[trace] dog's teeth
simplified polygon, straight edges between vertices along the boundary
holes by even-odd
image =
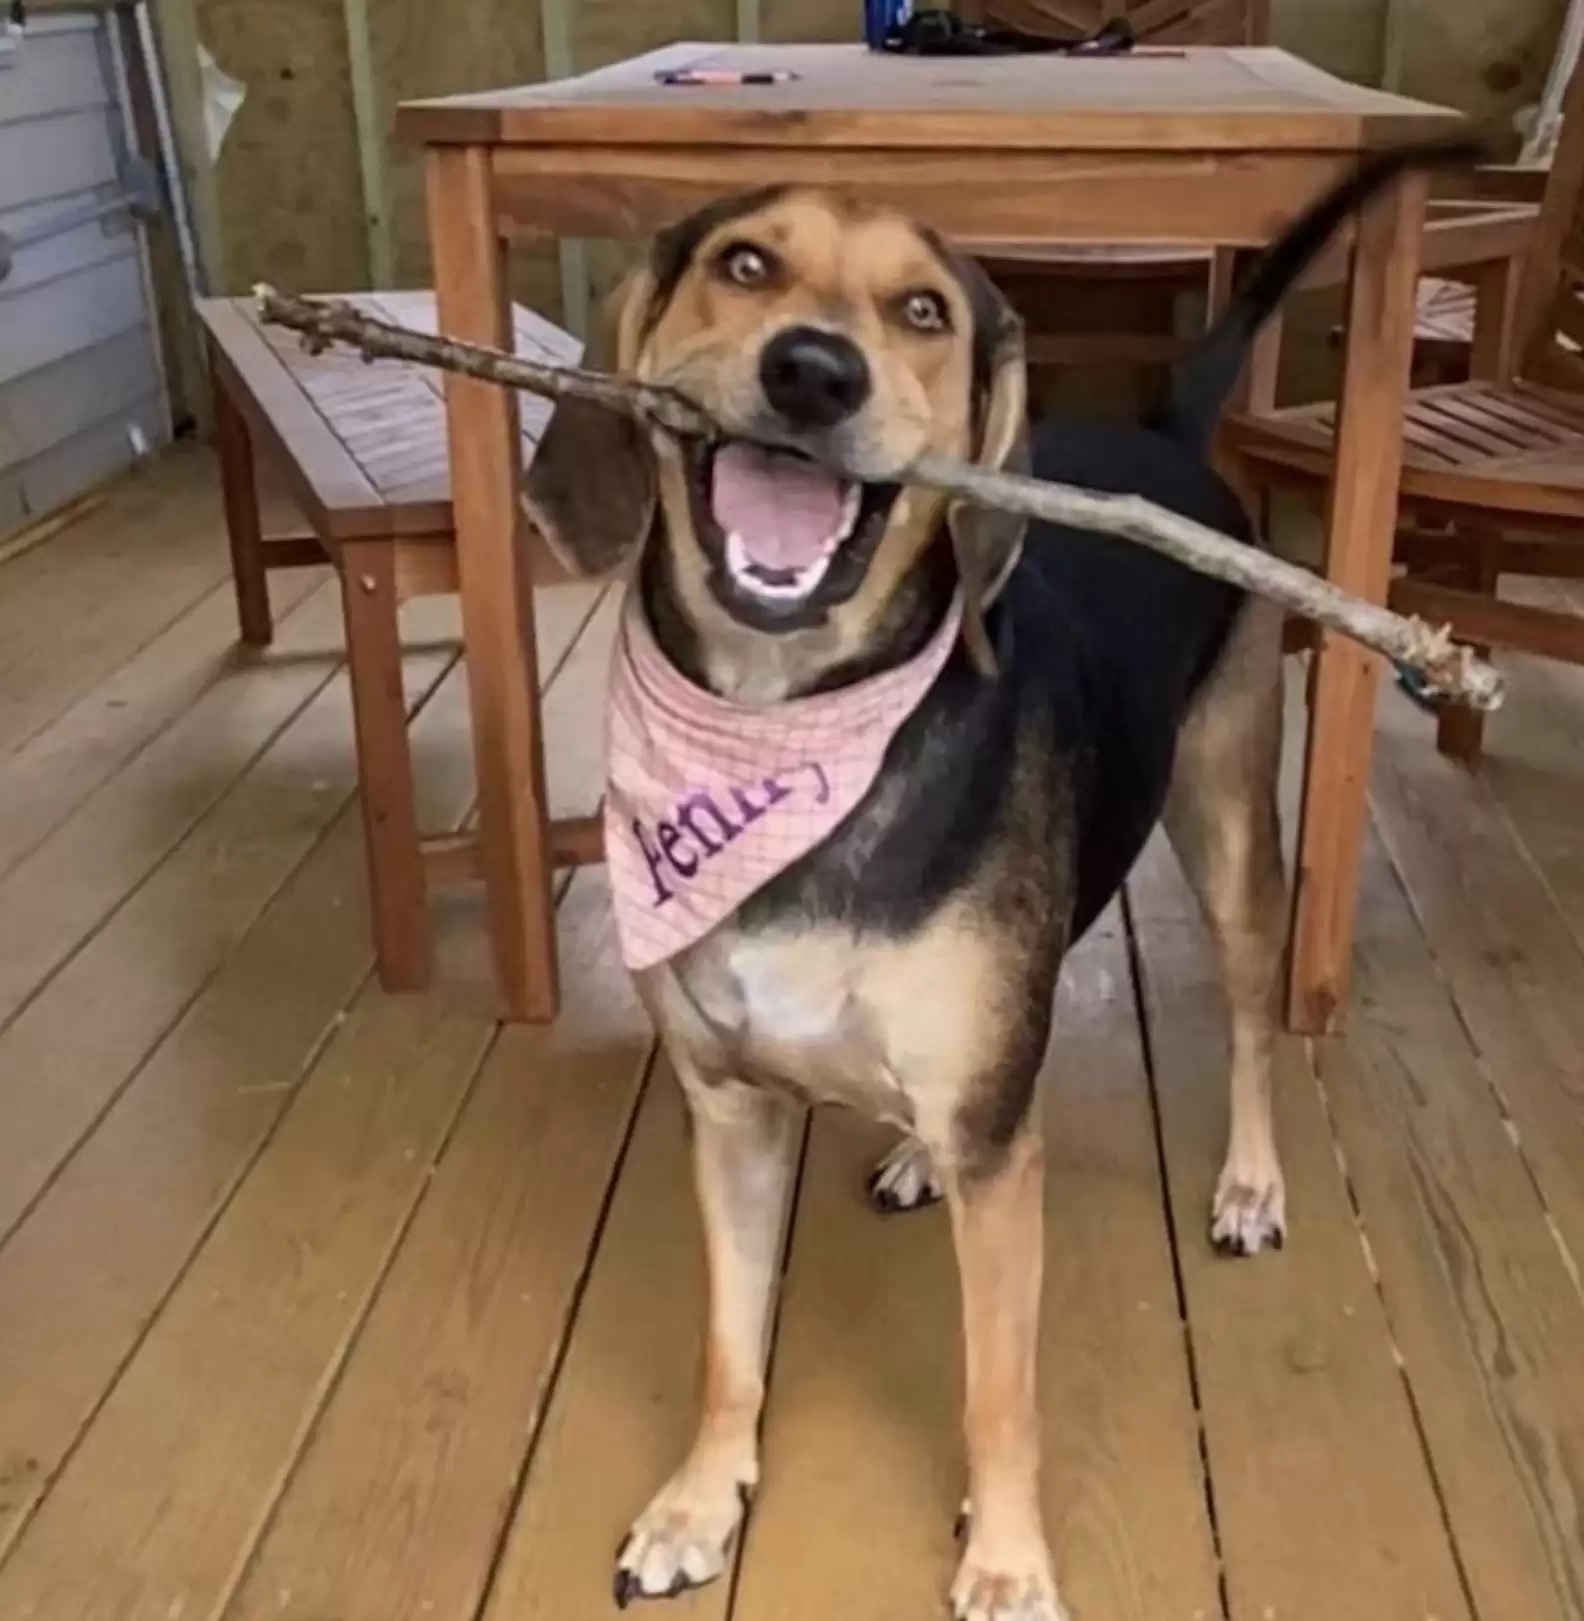
[[[757,569],[742,537],[733,531],[727,535],[725,548],[727,569],[736,585],[749,594],[767,601],[796,602],[810,595],[824,577],[831,560],[831,551],[784,581],[768,579]]]
[[[850,536],[857,522],[862,507],[862,487],[856,483],[848,487],[844,501],[838,532],[838,539],[844,540]]]

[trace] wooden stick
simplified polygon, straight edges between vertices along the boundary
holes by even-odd
[[[1501,674],[1469,648],[1454,643],[1446,626],[1436,628],[1345,592],[1313,573],[1138,497],[1101,493],[981,468],[927,453],[901,473],[901,482],[933,488],[977,505],[1110,535],[1147,546],[1188,567],[1273,601],[1289,611],[1345,635],[1419,673],[1436,693],[1486,711],[1499,707],[1505,692]],[[356,347],[369,359],[384,357],[433,366],[555,399],[581,398],[673,435],[714,440],[725,436],[718,422],[677,392],[578,368],[549,366],[483,346],[417,332],[373,319],[346,302],[298,299],[262,285],[255,290],[261,319],[301,331],[311,347],[340,342]]]
[[[308,349],[318,351],[336,341],[357,348],[369,359],[392,358],[447,370],[557,400],[581,399],[633,418],[643,424],[683,437],[721,438],[719,427],[703,410],[676,392],[581,368],[546,365],[479,344],[419,332],[372,318],[345,301],[308,299],[286,295],[260,283],[254,293],[261,319],[303,332]]]
[[[1437,693],[1489,712],[1501,706],[1505,686],[1499,672],[1470,648],[1453,643],[1447,626],[1435,628],[1419,618],[1404,616],[1345,591],[1308,570],[1137,497],[1093,492],[1070,486],[991,472],[934,456],[924,456],[910,467],[907,478],[979,504],[1135,541],[1200,572],[1276,602],[1287,610],[1345,635],[1421,673]]]

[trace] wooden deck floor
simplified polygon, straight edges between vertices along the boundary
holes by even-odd
[[[334,587],[314,574],[276,584],[282,632],[268,657],[237,659],[212,470],[198,451],[164,461],[59,538],[0,566],[0,1616],[6,1621],[588,1621],[610,1617],[609,1561],[625,1523],[678,1454],[688,1426],[701,1287],[679,1106],[616,962],[600,875],[579,874],[560,903],[569,1008],[555,1029],[500,1028],[487,1013],[477,900],[441,900],[443,990],[390,1000],[373,984]],[[1424,718],[1390,694],[1375,779],[1354,1028],[1344,1043],[1283,1048],[1279,1104],[1295,1231],[1285,1254],[1242,1265],[1216,1261],[1202,1232],[1223,1126],[1223,1040],[1213,964],[1179,874],[1159,847],[1070,967],[1051,1067],[1049,1259],[1043,1367],[1047,1512],[1075,1621],[1582,1621],[1584,1607],[1584,939],[1584,673],[1518,663],[1482,778],[1437,759]],[[955,1293],[943,1219],[877,1220],[860,1197],[875,1133],[824,1115],[810,1128],[790,1233],[767,1416],[767,1477],[732,1578],[672,1612],[713,1621],[913,1621],[941,1613],[959,1491]],[[554,790],[566,811],[597,800],[598,710],[613,604],[571,587],[541,602]],[[428,823],[459,823],[470,806],[464,687],[449,604],[413,611],[408,679]]]

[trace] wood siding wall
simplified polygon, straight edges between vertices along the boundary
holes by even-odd
[[[529,81],[591,68],[677,38],[807,40],[857,37],[860,0],[449,0],[271,0],[161,0],[156,10],[186,143],[189,174],[213,283],[234,292],[263,277],[303,291],[425,281],[428,255],[417,163],[389,135],[394,104],[404,98]],[[1350,78],[1454,103],[1504,129],[1516,108],[1539,97],[1565,0],[1272,0],[1275,42]],[[617,273],[624,254],[609,245],[545,246],[516,256],[517,291],[552,316],[566,310],[574,322]],[[202,147],[195,53],[200,43],[248,92],[215,162]]]

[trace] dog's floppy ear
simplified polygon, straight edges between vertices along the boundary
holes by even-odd
[[[558,401],[527,470],[522,505],[560,562],[576,575],[598,575],[618,569],[637,551],[651,528],[657,499],[655,460],[644,430],[627,417],[581,400]],[[583,357],[585,367],[626,375],[633,369],[656,290],[652,269],[644,267],[630,273],[609,299]]]
[[[965,261],[959,271],[974,311],[973,378],[976,443],[975,460],[980,466],[1011,472],[1027,472],[1029,465],[1026,362],[1022,321],[979,266]],[[947,508],[946,520],[963,589],[963,634],[971,659],[982,674],[993,675],[997,666],[984,623],[984,610],[996,599],[1020,556],[1026,524],[1023,517],[956,500]]]

